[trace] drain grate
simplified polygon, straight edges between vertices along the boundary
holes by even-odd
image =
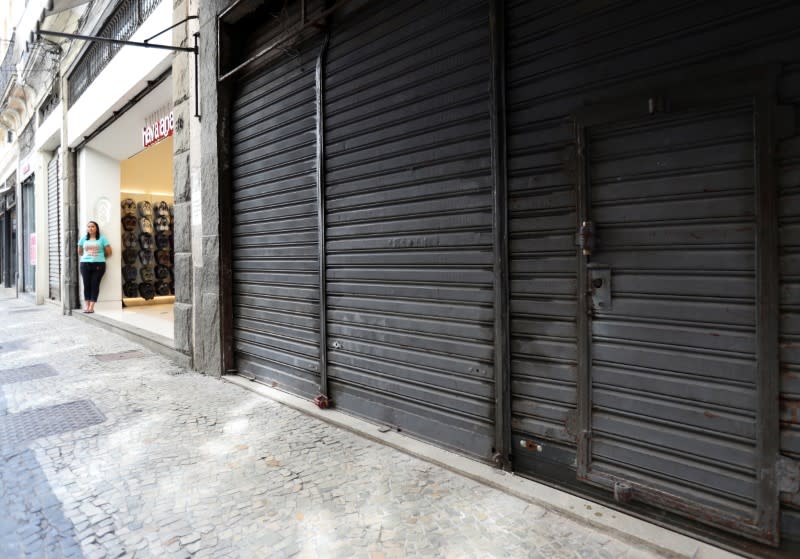
[[[42,308],[21,308],[19,309],[8,309],[7,312],[12,313],[25,313],[38,312],[42,312],[46,309]]]
[[[0,385],[22,382],[49,377],[57,375],[57,372],[50,366],[46,364],[35,364],[33,365],[10,369],[0,370]]]
[[[135,350],[131,350],[129,351],[115,353],[101,354],[96,354],[92,356],[98,360],[104,362],[115,361],[127,359],[142,358],[148,356],[141,351]]]
[[[39,438],[56,434],[73,431],[101,423],[105,421],[105,417],[89,399],[77,401],[34,409],[18,413],[0,416],[0,448],[27,442]]]

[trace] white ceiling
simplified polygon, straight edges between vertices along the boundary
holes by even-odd
[[[142,142],[142,131],[148,117],[160,110],[172,100],[171,78],[167,77],[163,82],[135,105],[129,109],[86,145],[92,149],[120,161],[130,158],[144,149]]]

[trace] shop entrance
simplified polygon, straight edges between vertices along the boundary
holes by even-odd
[[[127,323],[155,332],[169,338],[173,338],[173,305],[174,301],[173,256],[172,138],[167,139],[148,148],[120,164],[120,213],[121,230],[118,253],[120,257],[117,261],[121,267],[122,304],[119,316]]]

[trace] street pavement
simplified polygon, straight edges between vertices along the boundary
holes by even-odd
[[[388,559],[401,557],[448,558],[648,558],[664,556],[642,542],[599,529],[320,420],[228,382],[184,370],[163,357],[86,320],[61,315],[52,305],[37,306],[0,294],[0,558],[234,557],[247,558],[275,557]]]

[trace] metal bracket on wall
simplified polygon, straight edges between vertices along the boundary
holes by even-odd
[[[37,22],[35,30],[32,33],[32,43],[36,40],[40,40],[42,36],[46,36],[102,42],[107,42],[116,44],[146,48],[151,48],[181,52],[194,53],[195,69],[195,104],[196,108],[195,115],[198,119],[200,118],[199,109],[199,82],[197,70],[198,66],[199,45],[198,47],[199,32],[194,34],[194,47],[189,47],[155,44],[148,42],[152,39],[168,31],[181,24],[193,19],[199,19],[199,16],[188,16],[164,30],[141,42],[115,39],[107,37],[86,35],[45,30],[40,29],[40,22]]]

